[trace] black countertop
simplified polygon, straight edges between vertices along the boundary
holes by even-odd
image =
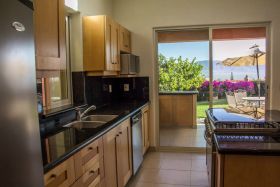
[[[194,95],[198,94],[198,91],[163,91],[158,93],[160,94],[158,95]]]
[[[45,173],[73,155],[75,153],[113,128],[118,125],[123,121],[139,111],[149,103],[148,101],[135,101],[133,102],[126,102],[114,103],[103,107],[94,111],[88,113],[88,115],[95,114],[113,114],[118,115],[118,117],[102,126],[97,128],[85,129],[65,128],[61,128],[55,133],[53,133],[42,138],[42,145],[43,159],[44,171]]]
[[[214,143],[219,153],[226,154],[242,154],[251,155],[249,154],[258,155],[280,155],[280,138],[279,134],[274,134],[276,135],[270,134],[253,134],[255,135],[249,134],[214,134]]]

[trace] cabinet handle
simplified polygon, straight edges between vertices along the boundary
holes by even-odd
[[[93,150],[93,148],[91,147],[89,147],[88,150]]]
[[[118,137],[119,135],[120,134],[115,135]]]
[[[122,132],[119,132],[119,134],[122,134]]]
[[[91,171],[88,173],[93,174],[96,172],[94,170],[89,170]]]
[[[56,174],[52,174],[50,177],[50,179],[55,179],[57,177]]]

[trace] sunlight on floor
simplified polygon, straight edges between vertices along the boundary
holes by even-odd
[[[194,128],[179,128],[181,127],[175,128],[161,128],[160,131],[160,146],[180,147],[205,147],[206,143],[204,139],[204,128],[205,130],[204,124],[199,124],[196,129]]]
[[[182,153],[160,152],[151,152],[146,155],[142,166],[136,175],[131,180],[127,186],[130,187],[191,187],[195,186],[200,187],[208,187],[208,178],[207,171],[205,154],[189,153]]]

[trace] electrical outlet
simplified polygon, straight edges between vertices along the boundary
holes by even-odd
[[[129,84],[124,84],[124,90],[125,92],[129,92]]]
[[[112,93],[112,85],[109,85],[109,93]]]

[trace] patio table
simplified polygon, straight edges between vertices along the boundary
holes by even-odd
[[[242,100],[247,101],[249,104],[250,105],[254,108],[254,117],[257,118],[258,116],[258,107],[259,109],[261,105],[262,104],[260,103],[265,101],[265,97],[243,97]]]

